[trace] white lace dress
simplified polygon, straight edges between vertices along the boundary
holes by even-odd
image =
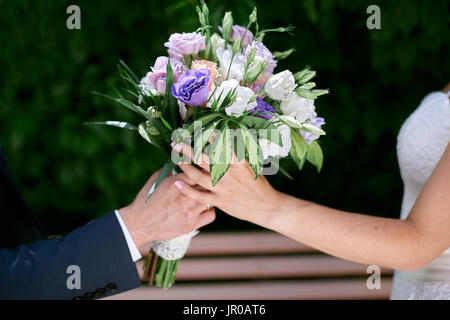
[[[405,219],[408,215],[424,185],[439,161],[450,140],[450,110],[449,95],[441,92],[433,92],[426,96],[416,110],[409,117],[403,125],[398,136],[397,147],[398,158],[401,174],[404,184],[404,191],[401,212],[401,219]],[[450,300],[450,247],[440,256],[423,268],[416,271],[395,271],[391,295],[391,299],[443,299]]]

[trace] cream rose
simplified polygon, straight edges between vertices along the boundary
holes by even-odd
[[[293,74],[289,70],[285,70],[270,77],[266,82],[264,90],[269,97],[276,100],[282,100],[287,98],[292,92],[294,90],[296,85],[295,80]]]

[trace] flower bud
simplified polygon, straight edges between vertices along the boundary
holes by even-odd
[[[202,0],[201,3],[204,16],[207,17],[209,14],[209,10],[205,2],[205,1]]]
[[[206,24],[206,20],[203,12],[200,8],[200,7],[197,6],[196,10],[197,10],[198,15],[200,24],[203,26],[207,25]]]
[[[250,65],[253,61],[255,57],[256,49],[256,47],[253,47],[247,57],[247,61],[246,62],[249,67]]]
[[[240,50],[241,46],[241,39],[239,36],[234,42],[232,47],[232,51],[235,55]]]
[[[261,73],[267,68],[267,62],[262,59],[262,58],[258,56],[249,68],[244,78],[244,81],[248,82],[252,82],[256,80]]]
[[[291,54],[296,50],[293,48],[290,49],[282,52],[273,52],[273,55],[275,59],[279,60],[287,58],[290,54]]]
[[[222,24],[222,32],[223,38],[227,41],[228,41],[231,34],[233,23],[232,13],[229,11],[225,13]]]
[[[225,43],[225,40],[222,38],[216,33],[215,33],[211,36],[210,41],[211,46],[213,54],[213,55],[215,58],[217,54],[216,53],[217,48],[222,47],[224,47]]]
[[[158,129],[150,122],[152,121],[146,121],[146,127],[147,133],[149,133],[151,135],[158,135],[160,134]]]
[[[155,107],[151,106],[147,109],[147,113],[153,118],[159,118],[161,116],[161,112],[156,109]]]
[[[255,23],[257,19],[257,9],[258,8],[254,7],[253,12],[250,14],[249,19],[250,23]]]

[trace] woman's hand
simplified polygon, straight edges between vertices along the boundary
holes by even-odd
[[[201,186],[204,190],[195,189],[183,180],[179,180],[175,181],[175,186],[185,195],[194,200],[217,207],[229,214],[237,218],[255,223],[264,226],[268,226],[270,218],[279,205],[279,199],[280,195],[268,182],[266,178],[262,175],[255,179],[255,175],[251,168],[247,162],[242,162],[238,163],[235,156],[227,172],[213,188],[209,171],[209,158],[203,153],[199,160],[195,163],[192,149],[189,145],[183,143],[173,144],[173,149],[177,152],[181,153],[190,158],[192,161],[202,168],[200,169],[191,164],[180,163],[179,166],[185,174],[192,182]]]

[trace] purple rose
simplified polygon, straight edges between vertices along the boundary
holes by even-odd
[[[242,39],[242,40],[241,44],[243,48],[247,46],[253,42],[253,33],[249,30],[248,29],[246,33],[246,28],[242,26],[237,25],[233,25],[235,26],[232,26],[232,31],[229,40],[233,42],[238,38]],[[219,29],[222,33],[222,29],[220,26]],[[245,35],[244,39],[241,38],[244,36],[244,32],[246,34]]]
[[[168,41],[163,45],[168,48],[168,52],[170,57],[178,60],[182,59],[184,55],[194,54],[206,49],[205,40],[205,36],[203,36],[199,33],[194,32],[190,33],[175,33],[170,36]]]
[[[171,59],[170,64],[171,62],[171,67],[173,72],[174,80],[174,82],[177,82],[179,77],[186,71],[186,66],[185,68],[184,64],[177,60],[173,59]],[[156,59],[154,66],[152,68],[152,72],[155,73],[162,73],[166,74],[168,59],[169,61],[168,57],[164,56],[161,56]]]
[[[210,76],[210,71],[207,69],[199,69],[197,70],[190,70],[181,75],[177,83],[171,86],[172,95],[180,101],[190,106],[201,106],[207,100],[208,96],[208,84]]]
[[[166,89],[166,71],[168,61],[168,57],[161,56],[156,59],[154,66],[151,69],[151,71],[147,73],[143,80],[143,83],[150,87],[156,90],[156,93],[153,89],[153,94],[159,95],[160,94],[164,94]],[[171,58],[171,65],[173,72],[174,78],[174,82],[176,82],[186,68],[181,62]]]
[[[252,114],[263,112],[270,112],[275,113],[275,109],[270,105],[258,97],[257,96],[256,103],[257,101],[257,106],[250,110],[249,113]],[[263,119],[270,120],[273,116],[273,115],[268,113],[264,113],[256,115],[258,117],[265,118]]]
[[[320,136],[310,132],[308,132],[304,130],[300,130],[301,137],[302,136],[309,145],[312,141],[313,141],[318,139]],[[309,120],[306,122],[320,129],[322,125],[326,124],[324,118],[319,117],[315,117],[315,118]]]
[[[255,82],[251,88],[255,94],[256,94],[261,91],[264,87],[264,84],[259,83]]]

